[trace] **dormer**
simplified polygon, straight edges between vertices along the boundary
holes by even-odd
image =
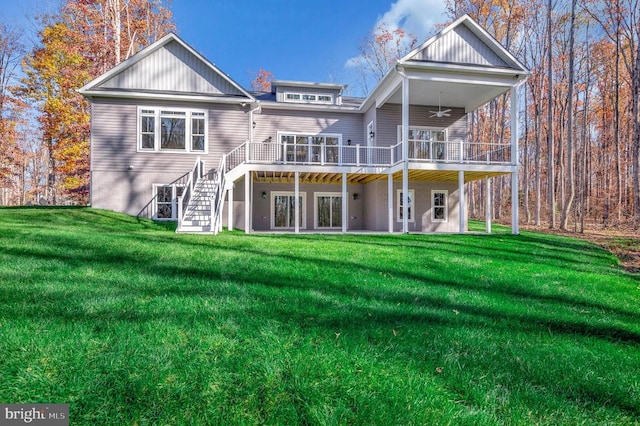
[[[346,87],[346,85],[329,83],[320,83],[278,80],[271,81],[271,92],[275,95],[277,103],[290,103],[320,105],[331,105],[335,106],[342,105],[342,92]]]

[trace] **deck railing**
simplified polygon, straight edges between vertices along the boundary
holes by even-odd
[[[403,161],[403,143],[391,146],[373,147],[361,145],[294,144],[282,143],[246,142],[226,155],[224,166],[226,173],[242,163],[257,164],[274,164],[338,166],[389,167]],[[454,163],[500,165],[511,164],[511,146],[507,144],[498,144],[458,141],[409,140],[408,159],[413,162]]]
[[[197,158],[193,168],[188,174],[188,179],[186,184],[182,193],[178,198],[178,207],[177,211],[178,229],[179,229],[186,213],[186,208],[189,204],[189,202],[194,192],[194,188],[198,180],[204,176],[204,169],[205,171],[204,163],[199,156]]]
[[[214,194],[211,200],[211,205],[210,232],[217,234],[222,228],[222,206],[224,199],[226,180],[226,172],[227,156],[223,155],[221,159],[220,164],[215,176],[215,180],[216,186]]]

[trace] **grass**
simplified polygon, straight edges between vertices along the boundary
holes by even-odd
[[[212,236],[177,235],[168,227],[105,211],[86,209],[21,208],[0,210],[0,402],[70,403],[72,424],[365,424],[400,425],[639,424],[640,412],[640,286],[638,276],[622,271],[616,258],[592,244],[570,238],[526,232],[512,237],[506,228],[494,227],[494,235],[359,235],[246,235],[236,232]]]

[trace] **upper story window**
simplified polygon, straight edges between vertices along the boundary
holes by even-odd
[[[201,110],[158,108],[145,108],[139,108],[138,151],[166,152],[207,153],[207,124],[207,111]]]
[[[327,94],[316,94],[304,93],[290,92],[286,92],[284,97],[286,101],[290,102],[309,103],[333,104],[333,95]]]

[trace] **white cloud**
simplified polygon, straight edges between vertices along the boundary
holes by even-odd
[[[391,4],[390,8],[382,15],[378,19],[372,27],[371,32],[383,23],[391,31],[399,28],[415,36],[417,40],[417,45],[422,44],[429,37],[434,34],[435,25],[439,24],[444,22],[446,9],[445,0],[399,0]],[[363,56],[358,55],[348,59],[344,66],[347,71],[354,71],[360,69],[366,61]],[[372,86],[372,81],[362,83],[365,87],[363,90],[365,94],[367,91],[366,86]],[[357,78],[362,79],[362,74]]]
[[[400,28],[415,35],[421,44],[427,37],[433,33],[434,25],[442,23],[445,17],[444,14],[446,10],[444,0],[399,0],[392,4],[389,10],[378,19],[374,28],[380,24],[385,23],[392,29]]]

